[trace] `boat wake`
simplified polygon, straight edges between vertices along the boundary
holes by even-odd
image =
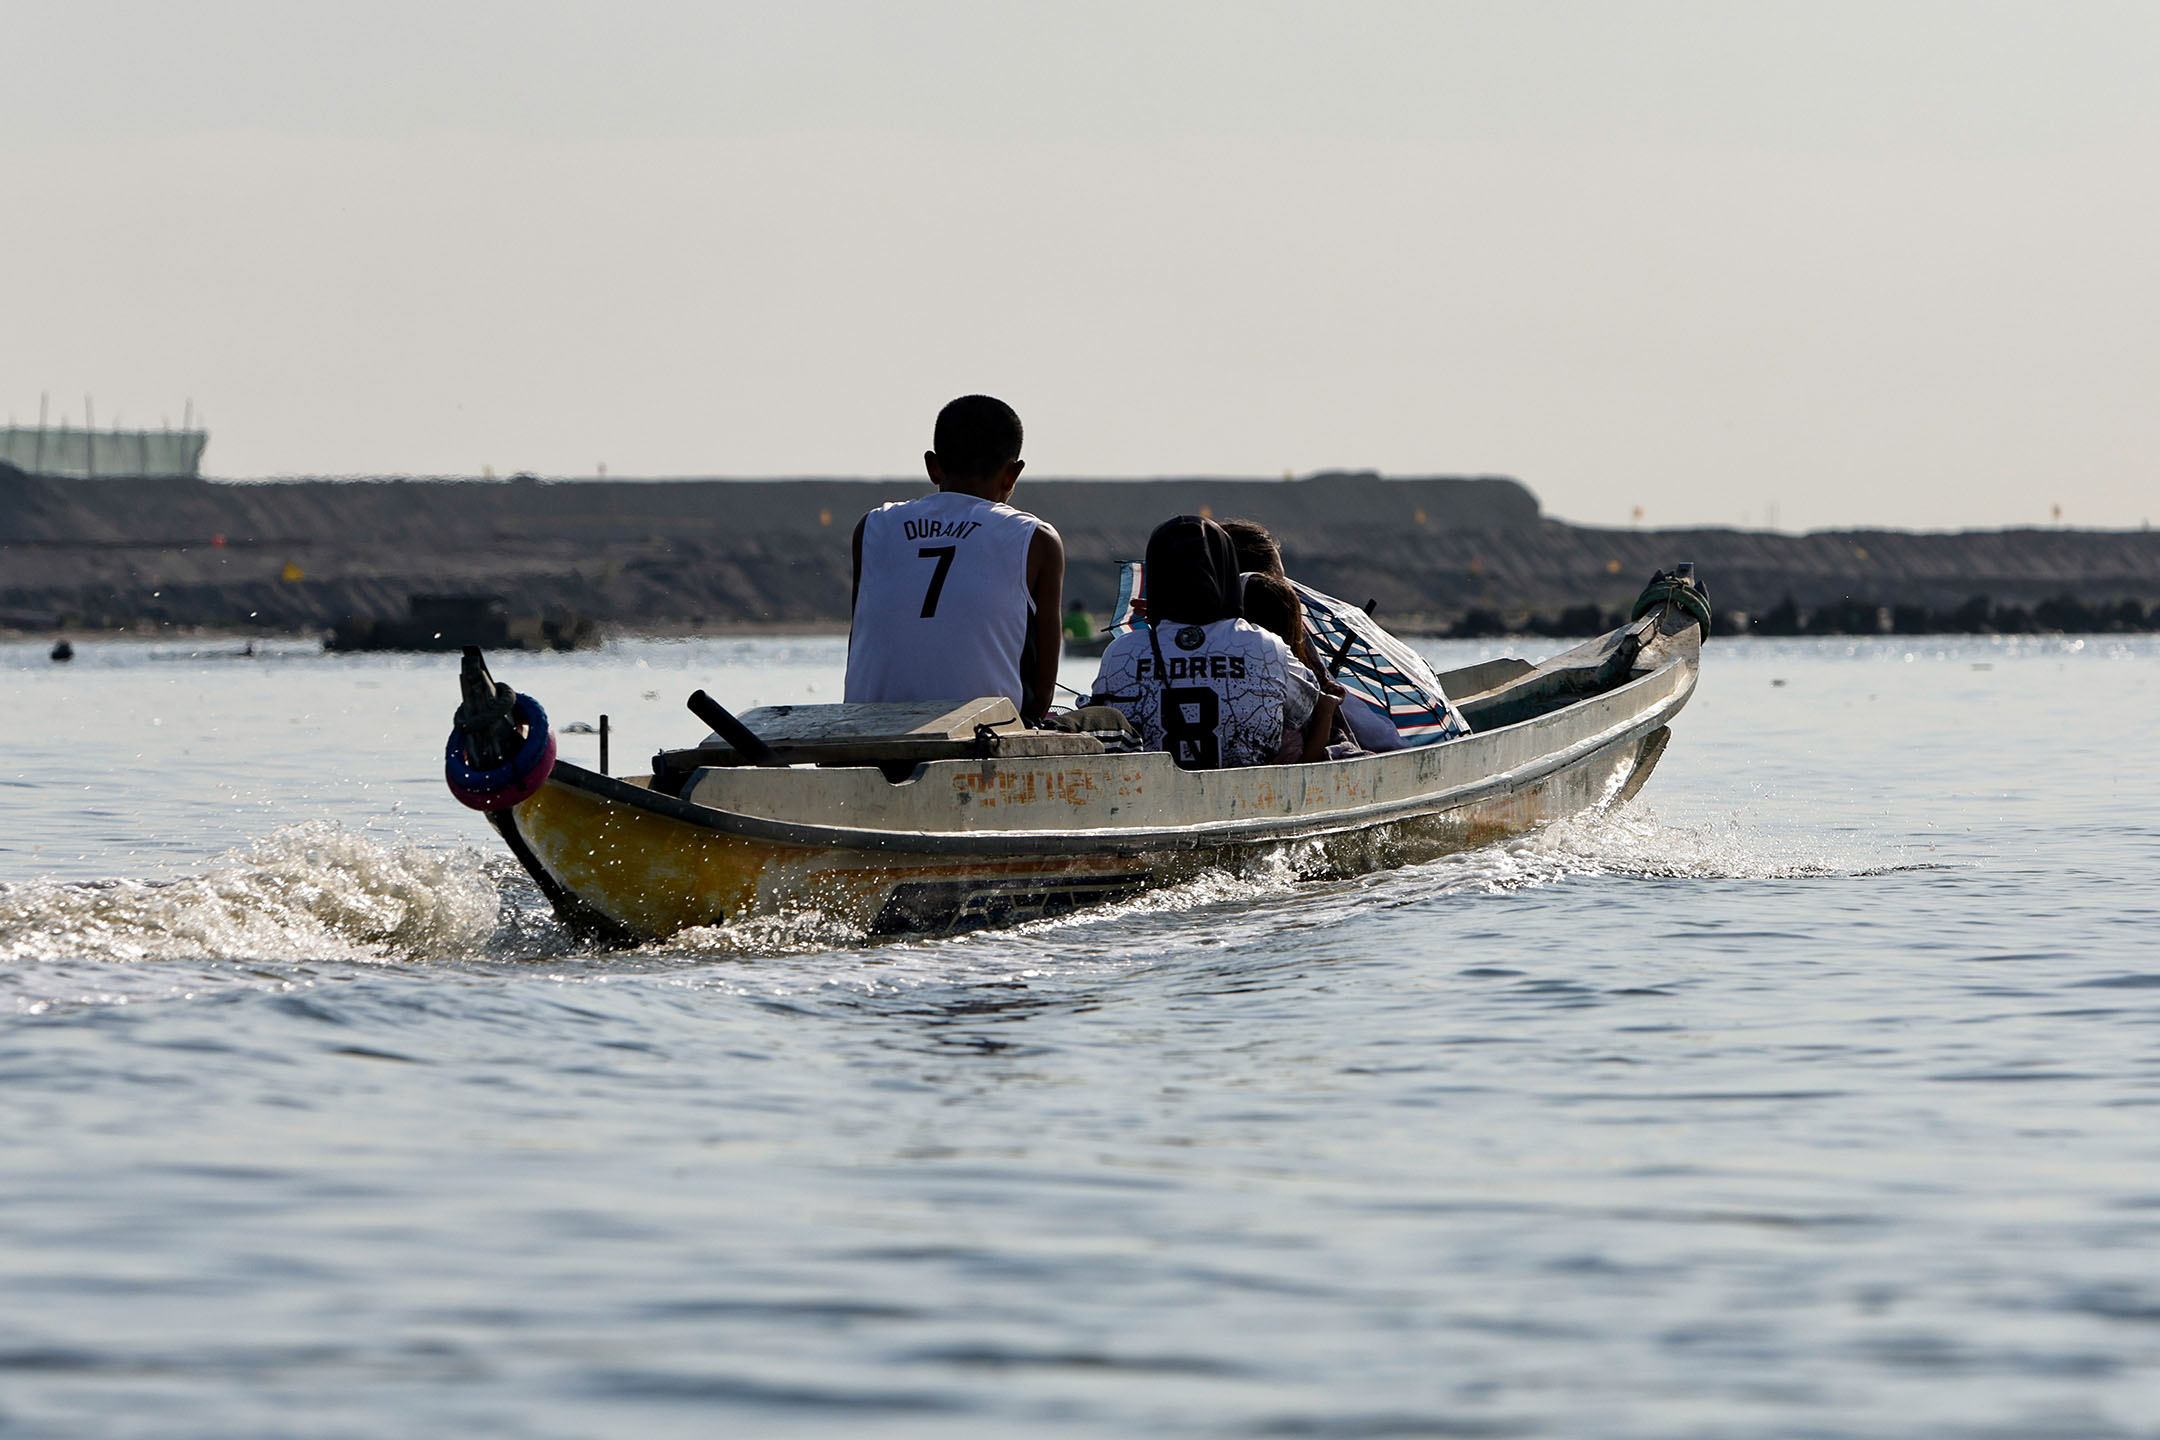
[[[1121,902],[1010,928],[949,937],[900,939],[846,952],[824,947],[849,943],[829,936],[774,965],[738,967],[709,979],[729,990],[798,998],[821,992],[876,996],[952,992],[962,1007],[984,1004],[983,996],[1048,984],[1054,992],[1094,992],[1094,981],[1162,968],[1218,991],[1264,984],[1271,965],[1300,966],[1315,958],[1339,959],[1371,949],[1371,934],[1358,917],[1458,906],[1580,882],[1757,883],[1847,880],[1930,866],[1846,851],[1818,836],[1771,837],[1738,816],[1713,824],[1673,825],[1637,804],[1624,810],[1573,817],[1501,842],[1391,869],[1325,879],[1331,861],[1323,842],[1298,842],[1265,853],[1237,871],[1211,871]]]
[[[700,969],[748,960],[785,962],[761,968],[755,987],[908,988],[916,984],[1002,982],[1055,970],[1121,968],[1163,960],[1192,944],[1218,948],[1373,907],[1386,909],[1528,890],[1589,878],[1728,881],[1832,880],[1920,867],[1879,857],[1832,853],[1816,838],[1785,849],[1738,819],[1693,827],[1663,823],[1644,806],[1564,820],[1492,845],[1349,878],[1310,879],[1330,869],[1324,843],[1300,841],[1261,855],[1236,872],[1211,871],[1116,904],[1004,930],[949,937],[874,941],[860,927],[810,908],[695,929],[635,950],[591,957],[610,971]],[[448,852],[369,838],[323,821],[284,828],[214,860],[199,874],[167,879],[41,880],[0,888],[0,1007],[37,1010],[68,1000],[113,1002],[212,987],[293,983],[292,968],[555,961],[582,950],[515,864],[468,847]]]
[[[864,927],[815,908],[800,907],[682,931],[667,939],[641,946],[631,954],[679,961],[718,960],[816,954],[859,947],[876,939]]]
[[[1753,881],[1856,878],[1918,867],[1901,855],[1890,859],[1814,835],[1781,841],[1735,817],[1712,823],[1685,825],[1664,823],[1650,806],[1639,803],[1619,809],[1586,813],[1557,821],[1505,841],[1436,859],[1416,868],[1422,876],[1439,877],[1445,890],[1497,892],[1587,877]]]
[[[281,828],[264,839],[216,858],[202,874],[157,880],[39,881],[0,886],[0,963],[335,960],[357,962],[429,962],[484,950],[503,927],[503,889],[476,848],[445,853],[374,840],[323,821]]]
[[[1624,809],[1573,816],[1492,844],[1340,879],[1312,879],[1331,869],[1327,842],[1301,842],[1280,847],[1240,873],[1210,872],[1183,884],[1159,889],[1115,906],[1022,927],[1022,932],[1041,933],[1101,923],[1106,916],[1176,915],[1197,910],[1263,905],[1272,900],[1338,896],[1361,905],[1423,903],[1454,896],[1501,894],[1585,878],[1756,882],[1856,878],[1933,866],[1839,847],[1812,836],[1781,843],[1734,817],[1714,824],[1668,825],[1639,803]],[[1259,923],[1278,924],[1276,914]]]

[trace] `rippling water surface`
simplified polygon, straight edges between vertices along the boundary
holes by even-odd
[[[1228,877],[1022,931],[876,946],[817,923],[725,926],[624,955],[578,948],[438,778],[455,658],[236,657],[231,644],[86,644],[67,668],[22,644],[0,654],[0,1434],[154,1436],[613,1435],[2160,1436],[2160,765],[2153,760],[2160,645],[2136,641],[1718,642],[1658,773],[1637,805],[1476,853],[1345,883]],[[837,698],[841,641],[621,643],[598,655],[500,659],[561,723],[613,715],[616,769],[701,730],[680,702],[698,684],[732,705]],[[1498,651],[1436,646],[1443,665]]]

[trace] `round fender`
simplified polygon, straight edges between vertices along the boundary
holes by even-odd
[[[480,771],[471,763],[464,733],[453,728],[445,749],[445,780],[455,799],[471,808],[486,811],[507,808],[538,792],[550,774],[557,758],[557,744],[542,706],[526,694],[518,694],[510,718],[526,726],[526,734],[517,754],[506,764]]]
[[[545,785],[557,759],[557,743],[553,734],[548,734],[534,766],[530,771],[507,787],[496,791],[476,792],[463,789],[453,781],[449,787],[454,798],[470,808],[486,812],[508,809],[528,799]]]

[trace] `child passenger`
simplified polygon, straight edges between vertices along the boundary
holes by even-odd
[[[1391,720],[1360,696],[1344,693],[1332,728],[1336,759],[1348,754],[1388,751],[1403,748],[1404,742]],[[1224,522],[1225,531],[1231,536],[1241,570],[1271,575],[1288,583],[1279,544],[1265,526],[1253,520],[1233,519]],[[1298,656],[1315,675],[1324,676],[1329,670],[1310,631],[1303,626],[1302,609],[1299,605],[1298,639],[1292,645]]]
[[[1149,623],[1114,640],[1103,654],[1092,703],[1114,705],[1136,726],[1150,748],[1167,750],[1182,769],[1207,769],[1275,763],[1287,728],[1302,732],[1320,699],[1318,683],[1277,636],[1239,617],[1237,558],[1228,534],[1211,520],[1187,514],[1163,523],[1149,539],[1145,570]]]
[[[1265,574],[1287,582],[1287,576],[1279,545],[1269,530],[1259,522],[1245,519],[1231,519],[1223,522],[1223,527],[1232,540],[1240,572]],[[1314,674],[1319,675],[1325,668],[1310,634],[1303,626],[1301,612],[1295,639],[1286,636],[1294,652]]]
[[[951,401],[936,417],[933,449],[923,456],[935,492],[873,510],[855,527],[854,594],[844,696],[849,703],[1007,696],[1026,720],[1039,721],[1051,703],[1060,655],[1065,550],[1054,527],[1008,504],[1022,470],[1023,426],[1010,405],[975,394]]]
[[[1320,693],[1312,715],[1303,727],[1286,727],[1275,763],[1309,763],[1366,753],[1352,739],[1333,744],[1336,717],[1346,693],[1342,684],[1323,672],[1312,672]],[[1280,637],[1295,657],[1313,651],[1297,595],[1285,579],[1263,572],[1242,574],[1242,609],[1246,619]],[[1305,669],[1307,662],[1298,658],[1292,662]]]

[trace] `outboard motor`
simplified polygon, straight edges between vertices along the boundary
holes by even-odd
[[[460,680],[463,702],[458,708],[445,751],[445,779],[454,799],[481,812],[506,809],[528,799],[544,785],[557,759],[557,743],[540,703],[493,678],[477,645],[464,647]]]

